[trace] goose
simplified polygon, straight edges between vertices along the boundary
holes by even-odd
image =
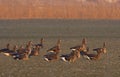
[[[38,56],[39,55],[40,47],[39,45],[36,45],[33,49],[30,55],[31,56]]]
[[[28,60],[29,59],[29,55],[26,53],[24,53],[20,55],[19,60]]]
[[[43,46],[44,38],[41,38],[40,43],[39,44],[35,44],[35,46],[39,46],[41,48],[45,47]]]
[[[26,50],[22,51],[23,52],[25,52],[20,54],[19,54],[14,57],[15,60],[28,60],[29,58],[29,54],[27,53],[28,51],[27,50],[25,51]]]
[[[9,52],[10,50],[10,46],[9,42],[6,46],[6,48],[1,49],[0,52]]]
[[[22,44],[17,51],[17,54],[13,56],[13,58],[19,60],[20,57],[23,53],[24,55],[25,50]]]
[[[78,50],[73,50],[70,54],[62,55],[60,56],[62,61],[69,62],[75,62],[77,58],[80,58],[80,54]]]
[[[104,52],[101,51],[97,52],[97,54],[92,54],[84,53],[83,57],[89,60],[96,60],[100,59],[101,53],[102,53]]]
[[[86,47],[86,38],[83,38],[82,43],[82,45],[78,45],[70,48],[72,50],[79,50],[80,47],[81,49],[81,50],[86,52],[90,50],[88,49],[90,48]]]
[[[57,42],[57,44],[53,47],[47,50],[47,52],[60,52],[60,47],[61,41],[60,38]]]
[[[92,50],[98,52],[100,51],[104,53],[106,53],[107,52],[106,47],[106,43],[104,41],[103,46],[102,48],[96,48]]]
[[[18,46],[16,44],[13,48],[13,50],[9,50],[9,51],[2,53],[6,56],[13,56],[17,54],[17,52]]]
[[[22,51],[25,51],[25,48],[23,46],[22,44],[17,51],[19,55],[20,54],[25,53]]]
[[[58,59],[59,57],[58,58],[60,50],[60,44],[61,42],[60,38],[57,42],[57,44],[53,47],[47,50],[47,54],[45,55],[44,56],[44,60],[45,60],[49,62],[50,61],[54,61]]]
[[[18,53],[19,54],[15,55],[14,59],[17,60],[28,60],[30,56],[32,50],[31,47],[31,43],[29,41],[28,45],[27,43],[25,48],[22,47],[24,46],[22,46],[18,49]]]
[[[58,54],[60,53],[56,52],[50,52],[45,55],[44,56],[44,60],[48,62],[55,61],[59,59],[59,55]]]
[[[32,41],[28,41],[25,48],[29,48],[28,47],[32,48],[33,44],[33,42]]]

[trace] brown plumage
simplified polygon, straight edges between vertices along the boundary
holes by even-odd
[[[28,60],[30,56],[32,49],[32,42],[30,41],[27,43],[25,48],[22,46],[20,46],[19,50],[18,48],[18,52],[14,57],[14,59],[19,60]]]
[[[17,51],[19,55],[20,54],[24,53],[25,49],[22,45],[21,45]]]
[[[63,61],[68,62],[75,62],[77,58],[80,58],[80,52],[77,50],[73,50],[70,54],[62,55],[60,56]]]
[[[35,46],[32,51],[30,55],[31,56],[38,56],[40,51],[40,46]]]
[[[60,38],[57,42],[57,44],[53,47],[47,50],[47,52],[58,52],[56,53],[60,52],[60,47],[61,41]]]
[[[94,51],[98,52],[96,53],[101,52],[106,53],[107,52],[106,47],[106,43],[104,41],[103,46],[102,48],[96,48],[92,50]]]
[[[47,49],[47,53],[48,54],[44,55],[44,59],[47,61],[54,61],[58,60],[59,56],[60,48],[61,41],[60,38],[57,42],[57,44],[53,47],[48,50]]]
[[[59,55],[58,54],[60,53],[53,52],[49,52],[45,55],[44,56],[44,60],[49,61],[47,62],[54,61],[55,61],[59,59]]]
[[[78,45],[70,48],[72,50],[79,50],[80,49],[82,51],[86,51],[84,52],[89,51],[88,47],[86,46],[87,42],[86,43],[86,38],[83,38],[82,43],[82,45]]]
[[[96,60],[100,59],[101,53],[104,53],[100,51],[101,52],[99,52],[96,54],[92,54],[84,53],[83,57],[89,60]]]
[[[19,55],[20,56],[15,58],[15,59],[20,60],[29,60],[29,55],[27,53],[23,53]]]
[[[32,49],[33,43],[32,41],[28,41],[27,45],[26,43],[26,48],[31,47]]]

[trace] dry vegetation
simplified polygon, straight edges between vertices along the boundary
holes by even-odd
[[[11,57],[4,56],[4,55],[0,53],[0,77],[119,77],[120,75],[120,51],[119,53],[120,47],[120,30],[119,32],[120,26],[120,21],[98,20],[100,21],[94,20],[13,20],[15,21],[10,20],[6,21],[2,20],[0,22],[0,48],[4,48],[7,43],[11,43],[13,45],[17,44],[18,45],[24,44],[23,45],[30,40],[34,43],[38,43],[39,42],[41,37],[45,37],[45,44],[43,49],[41,49],[40,54],[39,56],[31,57],[29,60],[25,61],[19,60],[15,60]],[[59,60],[55,62],[47,62],[43,60],[43,56],[46,52],[47,49],[55,45],[57,40],[60,38],[62,41],[62,50],[60,54],[69,53],[70,49],[69,48],[76,45],[81,44],[81,40],[85,37],[86,37],[88,41],[88,45],[90,48],[90,53],[95,53],[91,50],[94,48],[101,47],[104,41],[106,42],[106,46],[108,50],[106,54],[102,54],[102,56],[100,60],[96,61],[91,61],[87,60],[82,57],[79,59],[74,63],[62,62],[64,61]]]
[[[76,0],[75,1],[71,0],[67,1],[68,0],[62,0],[58,1],[52,0],[48,1],[50,0],[33,0],[35,1],[30,0],[32,1],[28,0],[30,1],[24,0],[21,1],[17,0],[19,1],[13,0],[9,1],[5,0],[6,1],[1,0],[0,7],[0,18],[3,19],[19,19],[23,18],[21,19],[32,18],[66,18],[64,19],[69,18],[76,18],[89,19],[93,18],[91,19],[120,19],[120,8],[119,3],[117,4],[102,3],[97,2],[93,2],[93,3],[88,1],[88,2],[85,3],[79,2]]]

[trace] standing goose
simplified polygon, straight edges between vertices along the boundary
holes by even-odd
[[[53,47],[47,50],[47,52],[60,52],[60,47],[61,41],[60,38],[57,42],[57,44]]]
[[[18,59],[18,61],[20,57],[23,53],[24,55],[25,50],[23,46],[22,45],[18,48],[17,53],[17,54],[13,56],[14,59]]]
[[[25,48],[27,49],[28,47],[32,48],[33,44],[33,42],[32,41],[28,41]]]
[[[28,44],[27,46],[26,44],[26,47],[24,51],[24,53],[28,53],[26,54],[30,55],[32,51],[32,46],[31,48],[32,44]]]
[[[61,42],[60,38],[57,42],[57,44],[53,47],[48,50],[47,49],[47,53],[48,54],[44,55],[44,59],[47,61],[53,61],[58,60],[59,57],[60,47]]]
[[[82,45],[78,45],[70,48],[72,50],[79,50],[80,47],[81,49],[81,50],[86,52],[87,50],[88,52],[88,47],[86,45],[87,43],[86,38],[83,38],[82,43]]]
[[[39,55],[40,47],[39,45],[38,45],[34,47],[30,55],[31,56],[38,56]]]
[[[20,54],[25,53],[22,51],[25,51],[25,48],[23,46],[22,44],[17,51],[19,55]]]
[[[14,59],[19,60],[28,60],[31,53],[31,49],[30,45],[26,45],[26,49],[25,47],[24,50],[22,46],[21,49],[20,48],[18,53],[19,55],[15,57],[14,58]]]
[[[102,48],[96,48],[92,50],[94,51],[98,52],[97,53],[101,51],[101,52],[106,53],[107,52],[106,47],[106,43],[104,41],[103,46]]]
[[[32,49],[32,41],[29,41],[26,45],[26,47],[24,49],[22,45],[18,50],[18,55],[14,57],[14,59],[19,60],[28,60],[30,56]]]
[[[4,52],[2,53],[6,52],[9,52],[10,50],[10,45],[9,42],[6,46],[6,48],[1,49],[0,52]]]
[[[35,46],[40,46],[38,47],[43,48],[44,47],[43,42],[44,42],[44,38],[41,38],[40,43],[39,44],[35,44]]]

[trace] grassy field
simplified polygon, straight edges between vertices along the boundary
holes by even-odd
[[[120,21],[118,20],[113,20],[115,21],[109,20],[0,20],[0,48],[4,48],[7,43],[11,43],[12,44],[11,49],[14,44],[21,45],[23,45],[30,40],[34,43],[39,43],[39,42],[42,37],[45,38],[44,48],[40,50],[40,55],[38,56],[31,57],[29,60],[25,61],[19,60],[15,60],[11,57],[4,56],[3,54],[0,54],[0,77],[119,77],[120,75]],[[47,62],[43,60],[43,55],[46,54],[46,50],[50,48],[55,45],[57,40],[60,39],[62,40],[62,50],[60,54],[69,53],[70,49],[69,48],[76,45],[81,44],[81,40],[84,38],[87,38],[87,42],[90,49],[90,52],[93,53],[92,49],[98,47],[102,47],[103,42],[106,42],[107,48],[107,53],[102,55],[100,60],[95,61],[91,61],[87,60],[82,57],[75,62],[74,63],[70,63],[64,62],[60,60],[53,62]]]

